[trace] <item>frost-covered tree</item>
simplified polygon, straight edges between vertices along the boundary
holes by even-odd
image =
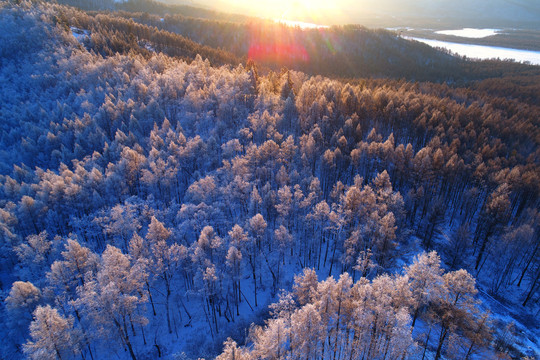
[[[294,312],[291,317],[291,340],[290,338],[291,355],[293,358],[312,359],[319,358],[322,350],[321,346],[324,339],[322,326],[321,317],[315,306],[312,304],[307,304],[300,309]]]
[[[172,329],[170,315],[170,298],[172,293],[173,287],[172,281],[178,270],[181,260],[186,257],[187,249],[183,246],[176,244],[169,245],[167,241],[171,237],[171,232],[158,220],[154,217],[152,217],[146,237],[150,247],[150,259],[149,270],[153,273],[155,277],[163,281],[165,288],[165,307],[167,319],[168,332],[172,334]]]
[[[63,260],[57,260],[51,266],[50,270],[46,275],[47,280],[50,288],[59,301],[64,306],[72,306],[72,301],[77,297],[77,287],[84,286],[86,282],[93,279],[99,262],[98,256],[89,249],[79,244],[78,240],[68,238],[65,244],[65,250],[61,254]],[[79,321],[80,319],[78,311],[75,307],[75,313]]]
[[[284,319],[279,318],[277,319],[272,319],[268,320],[267,324],[264,328],[260,327],[254,327],[250,332],[250,336],[254,343],[254,347],[253,352],[256,358],[272,360],[276,360],[287,357],[288,353],[290,340],[290,332],[291,330]]]
[[[78,288],[79,297],[76,301],[76,305],[82,309],[82,313],[91,320],[96,336],[104,340],[109,339],[111,335],[117,336],[120,341],[127,347],[130,356],[133,360],[137,359],[131,338],[135,324],[146,325],[148,321],[143,314],[144,307],[146,300],[144,289],[147,273],[145,263],[139,262],[131,263],[130,259],[117,248],[108,245],[101,257],[95,280],[88,281],[82,286]]]
[[[262,250],[264,234],[267,228],[267,224],[263,216],[259,213],[249,219],[248,224],[250,231],[252,235],[250,241],[250,245],[247,247],[248,251],[248,257],[252,275],[254,291],[254,296],[255,306],[258,306],[257,299],[257,268],[260,267],[259,262],[260,262],[259,255]]]
[[[96,219],[103,227],[106,234],[110,236],[119,238],[118,245],[123,251],[127,251],[129,240],[133,233],[138,231],[141,227],[140,221],[136,212],[136,206],[127,202],[123,205],[117,205],[110,209],[110,215]]]
[[[239,304],[241,300],[241,283],[240,283],[242,271],[242,252],[233,245],[232,244],[227,252],[226,260],[226,264],[230,272],[230,276],[233,281],[233,298],[235,303],[237,315],[239,315]]]
[[[17,349],[18,345],[23,343],[27,333],[29,325],[32,320],[32,314],[42,300],[42,294],[40,290],[30,282],[15,281],[12,285],[9,294],[5,300],[5,304],[7,309],[5,320],[4,320],[7,326],[9,342],[13,344]],[[9,351],[13,351],[17,352],[18,350],[9,349]]]
[[[243,348],[239,348],[236,342],[229,337],[224,343],[224,349],[222,353],[215,359],[218,360],[248,360],[252,359],[251,354]]]
[[[405,268],[405,273],[409,280],[409,284],[412,296],[411,306],[413,310],[413,319],[412,326],[414,327],[416,321],[419,315],[431,304],[439,299],[443,294],[445,290],[445,286],[442,274],[444,271],[441,267],[441,263],[440,258],[434,250],[429,253],[423,253],[416,256],[412,264]]]
[[[24,346],[23,351],[31,359],[36,360],[40,359],[55,360],[69,359],[79,351],[78,346],[78,334],[73,328],[73,319],[65,317],[58,313],[57,309],[53,308],[49,305],[44,306],[38,306],[34,312],[34,319],[30,325],[30,335],[32,340],[28,341]]]
[[[294,279],[293,292],[294,295],[300,305],[304,305],[310,302],[315,298],[319,283],[318,282],[318,278],[316,272],[312,269],[306,268],[301,275],[295,275]]]
[[[478,291],[475,285],[475,280],[466,270],[462,269],[456,271],[447,273],[443,275],[444,285],[444,291],[439,301],[435,306],[435,313],[440,324],[440,331],[435,359],[440,359],[442,355],[443,346],[449,335],[460,328],[465,328],[473,325],[475,321],[475,313],[477,310],[478,301],[474,298]]]

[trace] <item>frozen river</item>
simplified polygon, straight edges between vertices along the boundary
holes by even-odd
[[[470,38],[482,38],[495,35],[501,30],[499,29],[484,29],[466,28],[456,30],[445,30],[435,31],[436,34],[456,36]]]
[[[411,37],[406,37],[409,39],[416,40],[427,44],[433,47],[438,47],[447,49],[454,53],[470,58],[481,59],[490,59],[497,58],[502,60],[507,59],[512,59],[518,62],[529,62],[535,65],[540,65],[540,51],[533,51],[507,48],[490,46],[467,44],[458,43],[435,40]]]

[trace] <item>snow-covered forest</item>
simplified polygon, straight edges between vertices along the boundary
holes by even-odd
[[[463,77],[475,72],[482,81],[453,84],[365,78],[346,79],[317,76],[319,66],[304,66],[305,72],[281,67],[282,63],[247,60],[244,50],[219,48],[196,37],[192,40],[172,31],[132,20],[142,14],[88,13],[68,6],[36,1],[0,1],[0,334],[0,359],[250,359],[539,359],[540,263],[540,98],[537,83],[526,81],[540,78],[538,67],[501,62],[492,71],[512,76],[492,79],[486,64],[456,60]],[[192,20],[199,35],[222,28],[218,21]],[[453,64],[442,52],[435,57]]]

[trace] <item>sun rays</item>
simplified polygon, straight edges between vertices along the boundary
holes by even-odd
[[[238,0],[231,0],[223,2],[231,5],[235,10],[244,12],[257,17],[268,19],[276,19],[285,22],[294,22],[298,24],[305,23],[321,25],[330,25],[340,23],[342,19],[347,18],[348,13],[353,9],[358,7],[350,0],[336,0],[332,1],[324,0],[262,0],[258,1]]]

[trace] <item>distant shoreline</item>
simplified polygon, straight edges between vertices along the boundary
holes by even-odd
[[[443,31],[448,30],[405,27],[394,27],[385,29],[393,31],[404,36],[455,43],[497,47],[531,51],[540,51],[540,30],[535,30],[519,29],[515,28],[511,29],[507,28],[497,29],[498,31],[492,35],[481,37],[470,37],[453,35],[449,32],[443,33]]]
[[[502,60],[509,59],[523,63],[528,62],[532,65],[540,65],[540,51],[534,51],[502,47],[463,43],[444,41],[406,36],[405,39],[415,40],[437,48],[444,48],[458,55],[467,57],[473,59],[485,60],[498,58]]]

